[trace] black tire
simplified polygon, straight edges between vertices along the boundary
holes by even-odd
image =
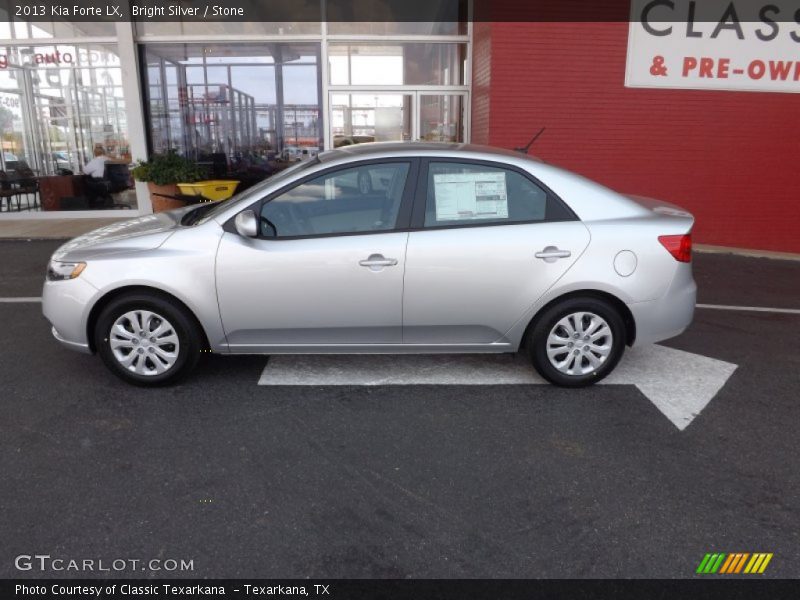
[[[527,343],[529,353],[534,366],[541,376],[555,385],[566,387],[583,387],[591,385],[601,380],[613,371],[624,352],[626,341],[626,329],[623,319],[615,307],[603,299],[591,297],[574,297],[555,304],[544,311],[537,319],[536,323],[529,331]],[[579,312],[592,313],[605,320],[611,332],[610,350],[604,361],[594,369],[584,374],[568,374],[561,371],[553,365],[548,357],[548,337],[561,319]],[[574,360],[581,360],[581,368],[590,369],[589,358],[583,358],[579,353]],[[562,354],[554,356],[557,362],[564,361],[568,354],[577,350],[571,347]],[[606,342],[609,338],[599,338],[599,342]]]
[[[186,376],[195,366],[203,349],[203,338],[196,322],[183,306],[170,298],[153,293],[143,292],[136,292],[113,299],[101,312],[97,320],[94,333],[95,348],[106,366],[116,375],[127,382],[135,385],[151,387],[169,385],[175,383]],[[176,357],[170,366],[160,373],[154,374],[141,374],[130,370],[122,365],[115,355],[110,343],[111,328],[120,317],[131,311],[149,311],[166,320],[177,335],[178,344],[170,346],[175,350]],[[135,361],[145,360],[145,370],[154,371],[156,355],[150,358],[145,354]],[[157,325],[162,321],[155,319],[151,322]],[[145,349],[137,347],[137,352]],[[170,345],[160,347],[169,349]]]

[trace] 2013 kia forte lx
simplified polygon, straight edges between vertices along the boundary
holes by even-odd
[[[678,335],[692,320],[696,291],[691,269],[691,215],[676,207],[652,200],[621,195],[579,176],[521,154],[472,145],[393,143],[359,145],[327,152],[276,175],[227,202],[211,203],[114,224],[74,239],[57,250],[50,261],[43,293],[43,310],[55,337],[70,349],[97,353],[113,372],[129,382],[148,386],[173,382],[191,370],[202,351],[231,354],[326,353],[510,353],[525,349],[539,373],[554,384],[583,387],[611,373],[627,345],[651,343]]]

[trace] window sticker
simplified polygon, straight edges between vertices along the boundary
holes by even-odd
[[[505,173],[501,172],[434,174],[434,189],[436,216],[436,221],[476,220],[485,219],[508,219],[508,206]]]

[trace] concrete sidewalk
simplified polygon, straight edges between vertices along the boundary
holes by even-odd
[[[115,218],[99,218],[33,219],[0,219],[0,239],[65,239],[74,237],[103,226],[123,220],[133,218],[137,215],[120,216]]]

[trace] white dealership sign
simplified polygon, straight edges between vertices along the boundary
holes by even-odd
[[[632,0],[625,83],[629,87],[702,89],[800,93],[800,0]]]

